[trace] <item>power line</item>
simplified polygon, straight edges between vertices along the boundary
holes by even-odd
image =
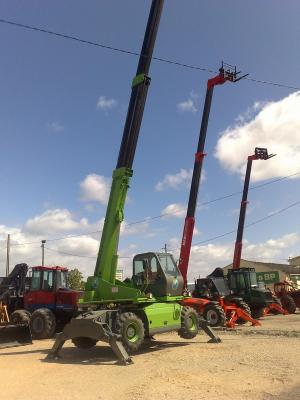
[[[245,228],[255,225],[273,217],[286,211],[300,204],[300,200],[298,201],[293,203],[264,217],[261,218],[246,225]],[[236,229],[229,232],[224,233],[210,238],[196,243],[193,243],[193,246],[202,244],[216,240],[216,239],[224,237],[236,232]],[[95,259],[98,257],[93,257],[89,256],[74,254],[57,250],[51,248],[45,247],[45,249],[54,252],[65,255],[84,258],[90,258]],[[174,251],[176,250],[169,249],[169,251]],[[118,257],[121,258],[130,258],[128,257]]]
[[[131,226],[163,218],[168,216],[175,215],[181,212],[183,212],[180,210],[172,212],[164,213],[151,217],[147,217],[127,224],[127,226]],[[294,176],[300,175],[300,171],[283,177],[274,179],[267,182],[250,187],[249,190],[255,190],[269,185],[275,183],[282,181]],[[197,205],[197,209],[202,206],[212,204],[219,201],[235,196],[242,193],[242,191],[236,191],[216,198],[199,204]],[[102,230],[95,230],[97,231],[88,232],[81,234],[77,234],[66,236],[49,239],[46,238],[47,242],[54,241],[66,240],[71,238],[87,236],[95,234],[98,234],[102,232]],[[12,243],[10,247],[19,246],[23,246],[35,244],[40,243],[40,239],[39,241],[35,241],[22,243]],[[221,235],[215,238],[220,238],[228,235],[236,231],[231,231]]]
[[[94,259],[94,260],[98,258],[94,256],[90,256],[84,255],[74,254],[67,252],[62,251],[47,247],[45,247],[45,250],[68,256],[84,258]],[[119,256],[118,257],[118,258],[122,259],[126,259],[131,257]]]
[[[46,29],[16,22],[14,21],[4,19],[0,19],[0,23],[7,24],[13,26],[46,34],[55,36],[61,38],[75,41],[84,44],[99,47],[108,50],[134,56],[140,56],[140,53],[128,50],[123,49],[108,45],[93,41],[80,38],[76,36],[64,34]],[[177,61],[163,58],[159,57],[152,57],[154,60],[184,68],[202,71],[202,72],[215,73],[219,72],[209,68],[196,65],[189,64]],[[296,90],[300,90],[300,87],[274,82],[246,77],[244,78],[249,81],[266,85],[270,85],[289,89]]]
[[[255,225],[273,217],[286,211],[289,209],[294,207],[300,204],[300,200],[288,206],[274,212],[268,215],[250,223],[246,225],[245,224],[245,228]],[[236,229],[231,231],[215,236],[210,238],[196,243],[193,243],[193,246],[202,244],[210,242],[215,240],[232,234],[232,233],[236,233]]]

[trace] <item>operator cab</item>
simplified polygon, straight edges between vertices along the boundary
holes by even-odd
[[[175,296],[181,296],[183,292],[183,284],[184,286],[183,278],[176,264],[172,255],[168,253],[143,253],[135,256],[133,260],[133,274],[132,279],[134,286],[138,288],[145,293],[151,293],[154,297]]]
[[[252,289],[258,288],[258,284],[255,269],[253,268],[239,268],[241,269],[233,270],[228,270],[228,275],[230,288],[233,292],[235,294],[236,292],[241,293],[241,292],[245,292]]]
[[[67,289],[67,277],[68,269],[61,267],[32,267],[32,275],[31,280],[30,291],[56,291],[60,289]]]

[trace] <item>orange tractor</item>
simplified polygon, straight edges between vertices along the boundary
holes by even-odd
[[[279,299],[283,309],[287,311],[290,315],[291,314],[295,313],[297,306],[300,310],[300,290],[290,283],[286,281],[282,282],[276,283],[274,285],[274,292],[277,298]]]

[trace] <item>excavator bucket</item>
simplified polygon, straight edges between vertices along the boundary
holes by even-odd
[[[0,326],[0,349],[5,348],[20,346],[32,344],[32,338],[30,330],[28,324],[23,324],[17,325],[8,323]]]

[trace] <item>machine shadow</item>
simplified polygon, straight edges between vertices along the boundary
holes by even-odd
[[[82,350],[72,347],[64,348],[61,350],[61,354],[59,358],[53,359],[41,359],[42,362],[50,363],[69,364],[94,365],[118,365],[119,361],[117,360],[116,356],[112,350],[109,346],[96,346],[95,348],[87,350]],[[153,341],[149,342],[146,342],[142,349],[138,352],[133,355],[133,363],[139,356],[157,351],[161,351],[173,348],[177,348],[179,347],[186,346],[190,343],[196,343],[191,341],[184,343],[180,342],[160,341]],[[48,351],[39,351],[42,353],[48,354]]]

